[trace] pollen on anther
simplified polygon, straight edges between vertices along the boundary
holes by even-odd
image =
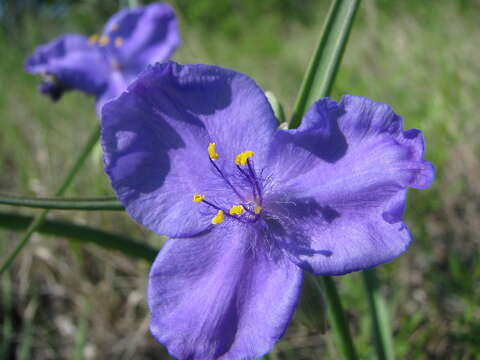
[[[262,209],[262,207],[258,205],[255,205],[254,208],[254,212],[256,215],[260,214],[260,213]]]
[[[123,38],[121,37],[117,37],[114,42],[115,47],[117,47],[117,48],[121,46],[123,42]]]
[[[95,44],[98,40],[99,36],[96,34],[94,34],[90,36],[88,40],[88,43],[91,44]]]
[[[216,144],[214,143],[209,143],[208,150],[208,152],[210,159],[215,160],[217,160],[219,157],[218,153],[216,153],[215,148]]]
[[[244,211],[244,209],[242,205],[233,205],[229,211],[230,215],[241,215]]]
[[[197,202],[198,203],[203,201],[204,200],[204,196],[199,194],[194,194],[193,197],[193,202]]]
[[[215,216],[212,220],[212,224],[217,225],[223,222],[224,218],[224,214],[223,210],[218,210],[217,214]]]
[[[108,44],[110,40],[110,38],[108,36],[104,35],[102,35],[98,41],[101,46],[104,46]]]
[[[246,165],[249,158],[254,156],[254,155],[253,151],[246,151],[237,155],[235,159],[235,164],[238,165]]]

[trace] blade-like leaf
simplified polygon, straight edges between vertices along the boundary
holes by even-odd
[[[316,101],[321,98],[329,95],[352,27],[353,22],[360,0],[335,0],[332,5],[324,27],[322,35],[311,59],[299,93],[296,102],[293,115],[289,128],[297,128],[300,124],[302,118],[307,109]]]
[[[136,258],[144,259],[150,262],[154,260],[158,250],[140,242],[120,235],[102,231],[86,226],[73,224],[68,222],[52,220],[45,220],[37,229],[38,233],[57,236],[84,243],[92,243],[107,249],[120,251],[126,255]],[[27,216],[0,212],[0,227],[15,231],[21,231],[26,229],[32,221],[33,217]]]
[[[394,353],[392,336],[390,328],[390,323],[386,304],[381,294],[379,281],[375,269],[370,269],[362,272],[366,293],[368,299],[375,343],[377,351],[377,358],[380,360],[394,360]]]
[[[93,198],[45,198],[25,197],[13,196],[2,194],[0,194],[0,204],[25,207],[36,208],[64,210],[104,210],[117,211],[124,210],[123,206],[117,201],[115,197]]]
[[[348,324],[334,280],[330,276],[321,277],[325,295],[328,301],[327,311],[329,316],[330,323],[332,327],[335,338],[340,345],[343,358],[348,359],[357,359],[358,357],[353,343]]]

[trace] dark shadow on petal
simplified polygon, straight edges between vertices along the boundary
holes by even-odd
[[[195,137],[193,128],[197,127],[200,133],[205,127],[199,116],[210,115],[228,106],[231,102],[231,90],[228,78],[217,76],[207,76],[207,84],[203,78],[203,83],[188,81],[180,81],[177,73],[180,71],[177,64],[160,64],[146,71],[129,89],[129,94],[123,95],[118,99],[105,106],[104,119],[113,117],[126,118],[116,122],[115,132],[129,132],[136,135],[132,143],[121,149],[114,143],[110,144],[108,150],[115,155],[116,164],[111,163],[108,167],[114,169],[116,182],[120,186],[124,184],[141,192],[148,193],[161,186],[171,167],[168,152],[172,150],[187,147],[186,141]],[[130,113],[129,120],[116,109],[117,105],[122,107],[122,112]],[[193,127],[188,130],[181,123],[187,123]],[[142,117],[147,120],[136,121],[135,117]],[[182,133],[182,131],[190,131],[189,135]],[[111,135],[108,140],[116,140]],[[104,126],[108,125],[105,120]]]
[[[312,241],[310,235],[312,232],[310,228],[312,224],[319,229],[328,227],[334,221],[342,215],[339,212],[328,205],[324,205],[320,204],[312,198],[305,198],[287,202],[277,203],[274,210],[276,216],[266,217],[266,221],[268,231],[267,236],[275,246],[284,250],[295,257],[322,255],[328,257],[332,256],[333,252],[328,249],[313,249],[311,245]],[[316,223],[312,221],[312,217],[317,219]]]
[[[328,119],[329,124],[327,132],[325,129],[313,130],[308,130],[296,137],[295,143],[300,147],[302,147],[326,162],[333,163],[343,157],[347,153],[348,145],[345,137],[338,125],[337,119]]]
[[[232,101],[231,78],[217,72],[215,68],[198,65],[198,68],[188,68],[172,62],[168,62],[164,64],[157,64],[144,72],[141,81],[136,81],[128,90],[136,93],[150,104],[158,113],[163,114],[176,120],[202,126],[205,119],[200,119],[199,116],[211,115],[218,111],[230,105]]]
[[[146,105],[142,106],[142,100],[132,94],[123,94],[119,99],[109,103],[103,108],[103,144],[105,152],[105,165],[117,189],[123,186],[136,190],[123,200],[128,201],[142,193],[149,193],[161,186],[170,170],[170,160],[167,151],[186,147],[180,135],[166,122],[160,116],[153,113]]]

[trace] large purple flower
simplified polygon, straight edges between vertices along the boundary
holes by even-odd
[[[59,99],[66,90],[74,89],[82,91],[97,98],[97,112],[108,101],[118,96],[148,64],[166,61],[180,44],[180,39],[175,14],[168,4],[160,3],[155,3],[148,6],[121,10],[110,18],[100,35],[93,35],[89,38],[78,34],[65,34],[44,45],[39,46],[33,55],[26,60],[25,67],[27,72],[43,75],[43,81],[39,89],[43,93],[49,96],[55,101]]]
[[[285,331],[298,299],[304,270],[320,275],[339,275],[388,262],[405,251],[411,240],[409,232],[402,220],[407,187],[424,189],[432,184],[434,173],[432,165],[423,159],[424,147],[421,131],[414,129],[403,131],[401,119],[388,106],[362,97],[344,96],[339,103],[327,98],[319,100],[311,107],[298,130],[280,130],[264,92],[248,76],[214,66],[167,63],[150,67],[117,99],[103,107],[102,134],[106,171],[119,198],[133,218],[156,233],[171,237],[159,254],[151,270],[149,284],[149,301],[152,333],[177,359],[253,359],[269,351]]]

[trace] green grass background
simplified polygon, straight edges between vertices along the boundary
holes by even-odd
[[[424,131],[427,148],[426,158],[436,164],[437,178],[434,187],[423,192],[410,191],[406,220],[415,238],[408,252],[393,262],[378,268],[392,320],[396,355],[400,359],[480,359],[480,283],[480,264],[478,258],[480,223],[480,165],[478,160],[480,141],[480,49],[480,1],[429,0],[414,1],[363,0],[333,90],[332,98],[339,99],[342,94],[361,95],[390,104],[404,119],[406,128],[416,127]],[[70,243],[64,239],[35,235],[9,272],[0,281],[0,359],[155,359],[168,358],[164,349],[149,337],[145,295],[148,264],[97,248]],[[0,192],[33,196],[49,196],[58,187],[74,157],[97,122],[92,100],[74,91],[55,104],[36,92],[38,79],[23,72],[23,61],[38,45],[64,32],[95,33],[119,5],[114,1],[4,1],[0,5]],[[173,59],[185,63],[209,63],[242,71],[255,79],[263,89],[273,91],[290,115],[309,58],[320,34],[330,1],[171,0],[180,17],[183,45]],[[339,359],[331,334],[307,328],[295,319],[285,336],[272,353],[271,359]],[[367,307],[359,274],[351,274],[337,279],[361,359],[375,359]],[[155,246],[161,246],[162,240],[137,225],[124,214],[108,212],[98,213],[55,211],[50,216],[125,234]],[[100,196],[113,194],[102,169],[101,151],[98,146],[67,196]],[[17,243],[20,235],[0,229],[0,262]],[[36,211],[1,206],[0,210],[32,214]]]

